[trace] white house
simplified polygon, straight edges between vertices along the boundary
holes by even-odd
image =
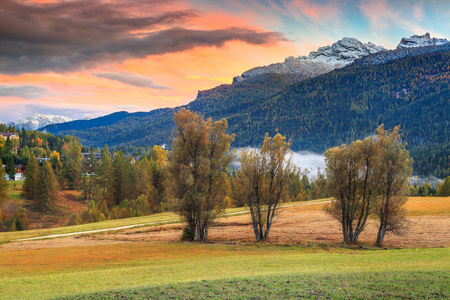
[[[11,180],[11,181],[15,181],[24,180],[24,177],[22,173],[16,173]],[[9,175],[7,173],[5,176],[6,180],[10,181]]]
[[[16,165],[15,167],[16,171],[15,175],[10,179],[9,175],[7,173],[5,176],[6,180],[9,181],[14,181],[25,180],[25,167],[21,165]],[[4,168],[7,166],[3,165],[3,169]]]

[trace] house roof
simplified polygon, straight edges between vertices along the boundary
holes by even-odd
[[[15,136],[19,136],[19,134],[17,133],[11,133],[7,132],[9,133],[0,133],[0,135],[1,135],[5,137]]]

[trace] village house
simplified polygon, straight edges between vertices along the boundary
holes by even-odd
[[[11,133],[7,132],[9,133],[0,133],[0,137],[1,137],[6,141],[9,136],[10,140],[19,140],[19,134],[17,133]]]
[[[91,154],[88,152],[84,152],[80,153],[82,154],[82,160],[87,160],[88,162],[91,158]],[[95,159],[95,160],[99,162],[101,159],[101,154],[102,153],[96,152],[94,153],[93,154],[93,155]]]
[[[6,142],[9,137],[9,140],[13,142],[13,145],[12,152],[17,153],[17,152],[19,148],[19,134],[17,133],[12,133],[6,132],[8,133],[1,133],[0,131],[0,137]]]
[[[41,165],[46,161],[49,161],[50,159],[51,158],[47,158],[43,157],[45,158],[37,158],[38,163]]]
[[[12,178],[11,179],[7,173],[5,176],[6,180],[9,181],[16,181],[25,180],[25,166],[21,165],[15,165],[15,168],[16,172]],[[4,168],[7,166],[3,165],[3,169]]]

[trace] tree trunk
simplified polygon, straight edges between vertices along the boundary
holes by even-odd
[[[383,220],[380,225],[380,227],[378,231],[377,237],[376,246],[381,247],[384,239],[386,228],[386,222]]]
[[[199,241],[201,240],[202,234],[202,230],[200,221],[198,218],[197,222],[196,235],[196,240]]]

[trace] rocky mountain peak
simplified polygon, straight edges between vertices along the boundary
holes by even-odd
[[[233,83],[241,82],[249,78],[268,73],[273,73],[284,74],[289,73],[300,74],[299,78],[305,79],[315,77],[329,72],[334,69],[343,67],[351,63],[357,59],[386,49],[383,47],[374,45],[373,43],[364,44],[355,38],[344,37],[344,38],[331,45],[318,48],[318,50],[310,52],[308,56],[292,57],[287,57],[284,62],[272,64],[267,66],[257,67],[249,70],[238,76],[233,79]]]
[[[417,47],[431,46],[442,45],[450,42],[446,39],[442,38],[437,38],[435,37],[431,38],[430,33],[426,33],[426,34],[420,36],[418,35],[414,35],[408,38],[402,38],[396,49],[412,48]]]
[[[73,119],[67,117],[61,116],[47,115],[43,115],[36,113],[35,115],[23,118],[15,122],[13,122],[7,123],[16,127],[17,128],[24,128],[27,130],[36,130],[40,128],[44,127],[50,124],[57,124],[72,121]]]
[[[355,38],[344,37],[343,39],[336,42],[330,46],[320,47],[317,51],[313,51],[307,56],[302,56],[301,59],[309,60],[311,61],[328,63],[337,64],[342,64],[346,65],[352,62],[356,59],[374,53],[387,49],[381,46],[377,46],[370,42],[366,44],[364,44]]]

